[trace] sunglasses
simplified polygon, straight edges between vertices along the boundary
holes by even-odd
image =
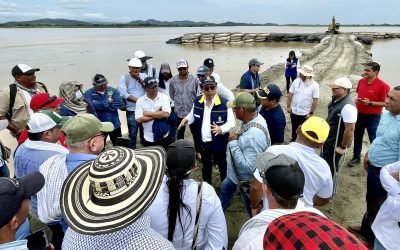
[[[186,67],[182,67],[177,69],[179,70],[177,71],[183,71],[188,69]]]
[[[203,90],[207,91],[211,90],[215,90],[215,86],[206,86],[202,88],[204,89]]]

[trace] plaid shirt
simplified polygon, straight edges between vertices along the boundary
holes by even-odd
[[[170,84],[169,91],[170,97],[174,102],[174,109],[177,115],[177,117],[182,118],[186,117],[190,112],[192,108],[196,96],[197,96],[198,92],[199,80],[195,77],[193,75],[189,75],[188,80],[184,83],[180,80],[179,75],[177,75],[170,79]]]
[[[332,221],[314,213],[308,212],[299,212],[279,217],[270,223],[264,235],[264,249],[337,249],[367,249],[355,236],[339,225]]]

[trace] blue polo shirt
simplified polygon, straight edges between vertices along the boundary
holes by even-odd
[[[286,123],[286,119],[283,111],[279,103],[276,107],[270,110],[266,110],[265,108],[261,108],[260,112],[259,112],[261,116],[265,119],[268,126],[268,130],[270,134],[271,140],[271,144],[282,143],[284,142],[284,135]]]
[[[379,167],[383,167],[389,164],[396,162],[400,160],[400,115],[393,116],[390,112],[386,111],[382,115],[376,133],[376,137],[370,147],[368,154],[368,159],[373,166]]]
[[[97,157],[97,155],[90,154],[84,153],[70,153],[66,155],[66,159],[67,173],[69,174],[79,165],[85,162],[96,159]]]

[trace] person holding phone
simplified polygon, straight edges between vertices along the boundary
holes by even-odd
[[[11,249],[27,249],[27,240],[16,240],[16,233],[18,229],[25,221],[29,213],[30,197],[40,191],[44,185],[45,181],[43,175],[38,172],[33,172],[20,178],[14,178],[14,179],[3,177],[0,178],[0,249],[7,249],[10,247],[15,247]]]

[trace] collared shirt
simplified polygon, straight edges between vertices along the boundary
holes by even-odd
[[[66,231],[63,241],[62,249],[75,250],[87,250],[91,249],[102,250],[117,250],[123,249],[130,250],[134,249],[147,250],[159,249],[164,250],[174,249],[172,243],[150,228],[150,216],[142,215],[135,221],[125,227],[111,233],[90,235],[81,234],[70,228]]]
[[[255,170],[255,163],[257,156],[266,150],[268,146],[268,142],[266,138],[265,134],[262,130],[258,128],[252,127],[240,136],[238,140],[233,140],[228,143],[228,149],[230,152],[231,157],[227,156],[227,175],[235,184],[239,183],[235,173],[237,172],[241,181],[249,180],[253,178],[253,174]],[[261,115],[257,115],[254,119],[248,122],[255,122],[260,124],[267,129],[267,125],[264,119]],[[235,166],[236,172],[234,169]]]
[[[182,82],[178,75],[174,76],[170,81],[170,86],[169,90],[171,99],[174,100],[174,105],[175,105],[174,109],[177,114],[177,117],[184,118],[190,111],[192,107],[197,94],[199,83],[199,79],[190,74],[186,82]]]
[[[400,182],[391,176],[391,173],[400,171],[400,161],[383,167],[380,173],[380,178],[383,188],[389,193],[385,201],[380,208],[378,213],[371,227],[376,237],[383,246],[387,249],[400,249],[400,224],[399,226],[400,218]]]
[[[30,100],[25,100],[25,97],[20,88],[17,88],[17,94],[16,92],[15,102],[12,110],[13,114],[11,120],[12,124],[19,129],[25,129],[28,120],[30,115],[29,111],[30,107],[29,108]],[[0,116],[5,116],[9,112],[10,98],[10,89],[8,85],[5,89],[0,90]],[[38,86],[38,90],[43,93],[46,91]]]
[[[285,154],[290,157],[297,161],[304,174],[305,179],[305,183],[303,193],[303,197],[299,199],[304,202],[305,206],[311,207],[314,205],[313,201],[313,197],[316,195],[322,198],[328,198],[332,196],[333,188],[333,183],[331,174],[329,166],[326,161],[317,154],[313,148],[304,145],[296,142],[292,142],[287,145],[275,145],[270,147],[265,151],[276,155],[281,154]]]
[[[99,120],[103,122],[109,122],[113,123],[115,129],[119,128],[121,125],[118,114],[118,110],[121,105],[121,99],[119,91],[113,88],[108,86],[104,93],[101,93],[95,90],[95,88],[91,88],[84,92],[84,96],[93,106],[96,111],[96,114]],[[109,100],[110,96],[112,100],[110,104]]]
[[[145,91],[141,84],[135,79],[130,76],[129,74],[126,74],[121,76],[119,83],[119,91],[122,98],[126,99],[130,96],[135,96],[133,97],[139,98],[144,95],[145,95]],[[135,111],[136,103],[127,100],[127,110],[130,111]],[[143,73],[139,73],[139,75],[140,79],[144,80],[147,76],[147,75]],[[129,80],[128,87],[127,89],[126,84],[126,80]]]
[[[60,145],[55,143],[51,143],[40,141],[32,141],[28,140],[19,146],[15,153],[14,164],[15,172],[15,176],[19,178],[32,172],[39,171],[39,167],[48,159],[53,156],[59,154],[65,154],[69,151]],[[31,196],[31,207],[33,212],[37,215],[37,194]],[[27,146],[32,144],[37,147],[35,148]]]
[[[171,113],[171,109],[169,100],[168,96],[165,95],[159,92],[154,100],[149,98],[145,95],[141,97],[137,100],[135,112],[135,118],[136,120],[142,117],[144,112],[150,112],[163,111],[168,113],[169,114]],[[154,136],[152,126],[153,128],[153,124],[154,120],[147,122],[143,122],[143,126],[144,136],[145,140],[149,142],[154,142]]]
[[[28,250],[27,244],[27,240],[19,240],[15,241],[2,244],[0,244],[0,250]]]
[[[377,167],[382,167],[400,160],[400,115],[393,116],[389,111],[385,111],[382,115],[376,132],[376,137],[373,142],[370,146],[368,153],[368,159],[371,163],[373,165]]]
[[[202,141],[204,142],[208,142],[212,141],[211,128],[211,113],[212,109],[214,106],[216,99],[217,96],[213,96],[212,102],[210,106],[208,106],[207,107],[205,97],[204,100],[204,111],[202,125],[201,131],[202,137]],[[224,134],[228,132],[233,128],[235,127],[235,119],[232,108],[227,108],[227,122],[224,124],[220,126],[222,133],[220,134]],[[193,106],[190,112],[185,118],[188,120],[188,124],[192,124],[195,120],[193,113],[194,113],[194,106]]]
[[[97,158],[97,155],[84,153],[70,153],[66,155],[66,165],[68,174],[69,174],[79,165],[88,161],[93,160]]]
[[[266,110],[265,108],[261,108],[260,113],[261,116],[266,120],[271,139],[271,144],[282,143],[284,142],[284,135],[286,123],[286,119],[283,111],[280,104],[278,102],[278,105],[270,110]]]
[[[293,114],[300,115],[307,115],[311,110],[312,105],[314,97],[315,98],[319,98],[319,84],[315,81],[309,85],[306,85],[299,77],[292,82],[289,92],[293,94],[292,103],[291,102],[291,107]]]
[[[240,231],[239,236],[233,247],[233,250],[245,250],[256,250],[263,249],[263,240],[265,232],[269,224],[275,219],[281,216],[298,212],[303,211],[313,212],[325,217],[322,212],[315,208],[310,207],[306,208],[307,207],[299,209],[270,209],[263,211],[259,214],[253,217],[245,223],[242,227]]]
[[[197,245],[197,249],[223,249],[227,249],[228,237],[225,217],[222,209],[220,200],[212,186],[205,182],[203,182],[202,192],[201,196],[202,200],[202,205],[199,220],[199,227]],[[182,223],[185,232],[184,234],[177,218],[173,239],[173,243],[176,249],[191,249],[196,215],[196,210],[198,183],[194,180],[186,178],[183,182],[183,195],[182,199],[185,204],[190,207],[190,217],[186,210],[182,209],[181,217]],[[169,190],[167,185],[168,177],[164,176],[163,181],[156,197],[153,202],[144,214],[150,216],[151,220],[151,228],[152,228],[166,238],[168,238],[168,216],[169,194]]]

